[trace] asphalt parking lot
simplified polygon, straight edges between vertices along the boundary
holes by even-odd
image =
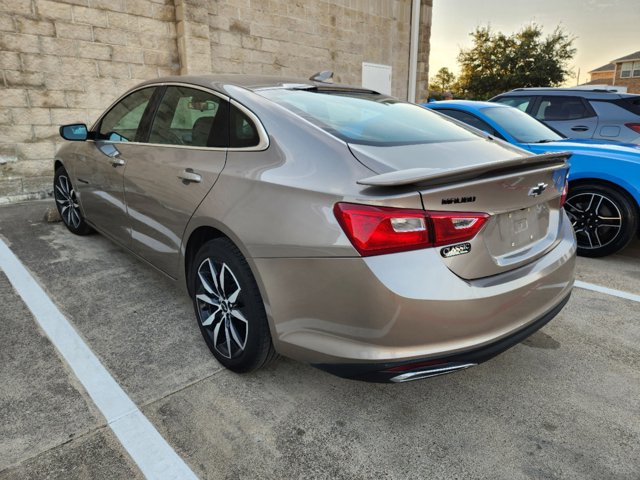
[[[0,237],[32,274],[102,364],[170,446],[197,476],[203,479],[270,478],[397,479],[636,479],[640,478],[640,302],[577,287],[562,314],[526,341],[487,363],[459,373],[400,385],[370,384],[340,379],[285,358],[254,374],[240,376],[222,369],[209,353],[196,326],[190,301],[165,278],[99,235],[75,237],[60,223],[44,223],[43,215],[51,200],[0,207]],[[0,479],[127,479],[144,477],[94,403],[37,323],[4,271],[0,271]],[[640,242],[636,241],[621,253],[604,259],[578,259],[577,280],[640,295]]]

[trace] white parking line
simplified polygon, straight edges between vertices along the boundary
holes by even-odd
[[[598,285],[580,281],[576,280],[574,284],[576,287],[602,293],[637,302],[640,302],[640,295],[635,294]]]
[[[98,408],[106,418],[107,423],[146,478],[164,480],[198,479],[193,472],[164,439],[123,390],[36,281],[4,242],[0,239],[0,267],[5,273],[9,280],[50,340],[68,364]]]

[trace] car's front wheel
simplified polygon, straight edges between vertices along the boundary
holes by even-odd
[[[57,209],[64,224],[72,233],[79,235],[86,235],[94,231],[86,222],[82,214],[73,185],[65,168],[61,166],[55,170],[54,177],[54,197]]]
[[[578,254],[587,257],[600,257],[612,254],[624,248],[638,231],[638,212],[635,203],[626,193],[612,186],[605,184],[594,183],[592,184],[580,184],[574,187],[570,187],[565,205],[565,209],[573,225],[578,245]]]
[[[218,361],[227,368],[239,373],[252,371],[262,367],[275,357],[275,353],[270,334],[264,305],[255,280],[245,258],[236,246],[226,238],[217,238],[204,243],[197,253],[190,269],[190,281],[192,298],[199,327],[207,345]]]

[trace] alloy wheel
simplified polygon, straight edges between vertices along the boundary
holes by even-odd
[[[603,247],[613,242],[618,236],[623,227],[623,216],[617,205],[607,196],[597,193],[584,192],[568,198],[565,204],[565,209],[573,225],[580,247],[586,249],[594,249]]]
[[[242,289],[235,275],[226,263],[218,262],[211,258],[207,258],[198,266],[196,284],[196,303],[199,320],[217,352],[224,357],[231,359],[242,355],[246,347],[249,330],[248,321],[242,312],[243,302]]]
[[[80,227],[81,217],[79,206],[77,202],[76,195],[67,176],[65,175],[58,175],[54,190],[55,199],[59,206],[60,214],[66,224],[76,229]]]

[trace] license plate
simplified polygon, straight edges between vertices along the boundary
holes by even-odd
[[[536,206],[506,213],[499,215],[498,221],[500,234],[502,240],[508,247],[515,248],[521,247],[534,242],[544,237],[547,233],[549,218],[549,213],[547,207],[542,204]]]

